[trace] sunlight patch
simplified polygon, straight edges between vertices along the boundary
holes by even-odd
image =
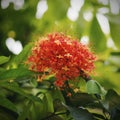
[[[80,39],[80,43],[87,45],[89,44],[89,37],[88,36],[84,36]]]
[[[72,21],[76,21],[77,20],[79,16],[79,12],[82,7],[84,4],[84,0],[71,0],[70,2],[71,6],[69,8],[67,13],[67,17]]]
[[[120,5],[119,1],[115,0],[110,0],[110,8],[112,13],[117,15],[118,14],[119,14],[120,9]]]
[[[12,37],[11,39],[10,37],[6,39],[6,45],[9,50],[10,51],[14,54],[17,55],[21,52],[23,48],[21,42],[19,41],[15,41]]]
[[[114,48],[112,49],[117,50],[117,48],[114,43],[114,42],[111,37],[109,39],[108,37],[107,44],[108,49],[109,48]]]
[[[103,33],[108,34],[110,33],[110,28],[108,20],[104,15],[98,13],[96,16],[101,28],[103,32]]]
[[[86,12],[84,12],[83,15],[84,19],[89,22],[90,21],[92,20],[93,16],[92,12],[88,11]]]
[[[46,0],[43,0],[39,1],[39,2],[37,6],[36,18],[38,19],[42,18],[42,17],[47,10],[48,8],[47,1]]]
[[[22,8],[24,4],[24,0],[2,0],[1,3],[1,5],[2,9],[6,9],[10,4],[11,3],[15,4],[14,5],[14,9],[17,10],[21,9]]]

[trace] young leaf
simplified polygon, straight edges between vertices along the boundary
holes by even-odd
[[[2,56],[0,56],[0,65],[5,63],[9,61],[10,57]]]
[[[89,80],[86,85],[86,89],[88,94],[100,94],[104,96],[106,93],[105,89],[96,81],[94,80]]]

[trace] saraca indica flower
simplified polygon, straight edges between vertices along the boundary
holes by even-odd
[[[92,70],[95,68],[94,63],[95,59],[96,61],[96,56],[91,52],[88,46],[81,43],[76,39],[74,39],[69,36],[67,36],[62,33],[51,33],[53,34],[48,34],[47,36],[42,38],[38,41],[36,43],[32,50],[32,52],[28,59],[28,63],[30,67],[31,70],[38,72],[49,72],[50,74],[54,74],[56,79],[55,84],[57,86],[61,87],[64,85],[65,81],[72,80],[79,76],[82,76],[82,74],[83,72],[86,73],[88,74],[92,72]]]

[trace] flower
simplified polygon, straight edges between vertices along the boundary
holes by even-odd
[[[28,59],[28,63],[30,67],[31,70],[39,72],[48,72],[55,75],[56,80],[55,83],[56,86],[62,87],[66,81],[74,79],[79,76],[83,76],[82,75],[83,72],[80,71],[83,71],[88,74],[91,73],[94,68],[95,68],[94,63],[96,59],[96,56],[92,53],[88,47],[89,46],[84,45],[81,43],[76,39],[74,39],[69,36],[67,36],[62,33],[52,33],[47,35],[47,37],[43,38],[42,38],[38,41],[36,43],[32,50],[32,52]]]

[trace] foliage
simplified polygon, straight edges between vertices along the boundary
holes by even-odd
[[[72,21],[68,19],[66,15],[68,10],[70,6],[70,0],[56,0],[53,3],[51,0],[47,0],[48,9],[42,17],[43,18],[37,19],[35,18],[36,10],[37,5],[39,1],[29,1],[25,0],[23,8],[18,10],[13,10],[14,4],[10,3],[9,7],[5,9],[0,8],[0,62],[0,119],[9,120],[119,120],[120,116],[120,91],[119,87],[120,67],[120,36],[119,32],[120,28],[120,14],[112,14],[111,9],[111,4],[103,4],[96,0],[85,0],[83,5],[79,13],[79,17],[76,21]],[[42,73],[30,71],[25,64],[25,62],[29,55],[33,45],[33,41],[37,40],[39,37],[49,32],[54,32],[54,31],[66,33],[80,39],[84,36],[89,36],[90,40],[91,47],[99,57],[95,64],[96,66],[96,74],[98,75],[92,76],[87,81],[84,77],[80,77],[76,78],[81,81],[76,83],[74,82],[70,84],[74,84],[75,88],[68,87],[62,90],[53,85],[55,80],[54,75],[46,77],[43,81],[38,83],[38,75],[41,75]],[[11,53],[7,48],[5,44],[5,40],[9,37],[11,37],[22,42],[24,48],[20,54],[16,56]],[[105,34],[102,29],[97,18],[100,8],[104,8],[102,7],[109,9],[109,12],[103,14],[107,19],[109,23],[110,27],[110,34]],[[93,16],[89,22],[84,19],[84,12],[91,11]],[[111,37],[116,47],[108,47],[106,45]]]

